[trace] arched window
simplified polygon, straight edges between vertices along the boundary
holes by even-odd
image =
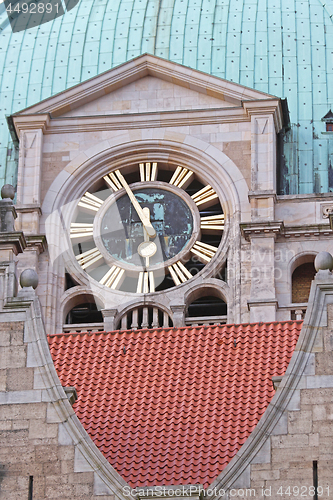
[[[195,293],[187,307],[186,324],[222,324],[227,322],[227,304],[218,291],[213,288],[202,288]]]
[[[292,278],[292,303],[304,303],[308,302],[309,295],[312,281],[316,273],[313,261],[311,262],[306,262],[300,265],[293,271]],[[313,260],[314,260],[314,256],[310,256]]]
[[[71,298],[69,302],[66,305],[64,312],[65,323],[63,326],[63,332],[74,331],[85,331],[98,330],[102,331],[104,328],[104,322],[102,313],[103,305],[95,300],[94,296],[84,293],[82,293]]]

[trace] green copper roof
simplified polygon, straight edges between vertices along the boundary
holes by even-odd
[[[0,132],[0,182],[16,182],[16,155],[4,117],[146,52],[288,99],[292,127],[285,139],[285,160],[282,192],[296,193],[325,192],[333,189],[333,175],[329,164],[333,154],[333,143],[329,149],[329,135],[322,134],[326,125],[320,120],[333,106],[333,0],[182,0],[81,0],[74,8],[61,17],[38,27],[15,33],[11,31],[6,12],[0,13]]]

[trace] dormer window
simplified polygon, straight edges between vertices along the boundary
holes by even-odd
[[[326,132],[333,132],[333,114],[331,110],[321,119],[326,123]]]

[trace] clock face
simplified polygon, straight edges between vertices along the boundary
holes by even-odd
[[[136,293],[152,293],[180,285],[191,279],[214,258],[221,240],[224,226],[224,217],[218,196],[214,189],[192,171],[184,167],[173,167],[166,164],[148,163],[141,164],[112,171],[97,182],[79,200],[70,228],[70,238],[77,263],[84,272],[101,285],[110,289]]]

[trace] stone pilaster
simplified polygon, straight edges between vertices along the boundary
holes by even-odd
[[[115,307],[114,309],[102,309],[101,311],[103,316],[104,322],[104,330],[108,332],[116,330],[117,325],[116,322],[116,317],[118,313],[118,311]]]
[[[179,305],[171,305],[170,308],[173,314],[173,326],[177,328],[186,326],[185,325],[185,311],[186,307],[184,303]]]

